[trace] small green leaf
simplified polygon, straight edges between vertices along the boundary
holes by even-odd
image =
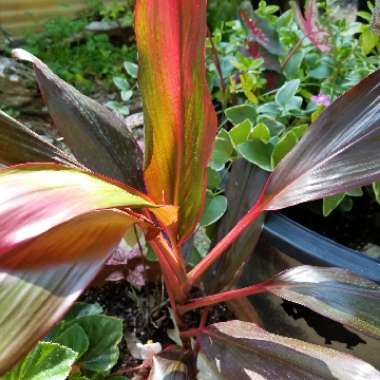
[[[76,302],[73,306],[69,311],[63,320],[68,321],[73,320],[81,317],[93,315],[98,315],[102,313],[103,309],[98,303],[90,304],[85,303],[81,302]]]
[[[136,79],[138,75],[138,65],[132,62],[126,61],[124,63],[124,67],[126,71],[131,77]]]
[[[225,129],[221,129],[218,134],[215,141],[215,145],[211,160],[209,164],[210,167],[215,170],[218,171],[222,170],[227,162],[231,159],[232,154],[234,150],[229,134]]]
[[[368,25],[366,25],[360,36],[360,43],[363,50],[364,54],[368,55],[375,47],[379,41],[379,37],[371,31]]]
[[[286,78],[291,79],[295,78],[299,74],[298,72],[301,66],[303,60],[305,56],[305,52],[303,51],[299,51],[293,55],[285,66],[284,71]]]
[[[208,169],[207,182],[207,188],[210,189],[217,189],[219,186],[222,179],[220,174],[216,171],[213,169],[209,167]]]
[[[261,141],[266,144],[267,143],[269,142],[271,135],[269,130],[267,126],[263,123],[258,123],[254,128],[249,137],[251,140],[256,139]]]
[[[125,90],[121,91],[121,97],[124,102],[125,102],[129,101],[132,97],[133,95],[133,91],[131,90]]]
[[[342,202],[346,195],[345,193],[340,193],[342,194],[337,194],[323,199],[323,214],[325,217],[329,216],[332,211],[338,207],[341,202]]]
[[[284,85],[280,87],[276,94],[275,99],[276,103],[282,107],[285,108],[288,104],[291,98],[293,98],[297,92],[298,89],[300,84],[300,80],[299,79],[295,79],[285,83]]]
[[[299,141],[303,135],[306,131],[308,127],[308,125],[306,124],[302,124],[292,128],[291,130],[296,136]]]
[[[290,152],[293,147],[297,144],[298,140],[296,134],[292,131],[290,131],[284,135],[278,142],[275,146],[272,153],[271,158],[271,164],[273,168],[276,167],[279,162]]]
[[[266,144],[259,140],[254,140],[248,141],[243,143],[238,146],[238,152],[248,161],[256,165],[264,170],[270,171],[272,170],[271,161],[271,156],[273,149],[273,144]]]
[[[380,181],[376,182],[375,181],[372,185],[373,190],[375,195],[376,200],[380,205]]]
[[[89,340],[85,332],[81,326],[76,323],[65,330],[53,341],[64,346],[70,348],[77,353],[79,358],[88,350],[89,346]]]
[[[280,122],[274,118],[268,115],[264,114],[263,115],[259,115],[257,119],[257,123],[264,123],[267,127],[269,130],[271,135],[274,136],[278,135],[285,129],[285,125]]]
[[[227,198],[221,194],[216,196],[208,196],[206,199],[206,204],[204,212],[200,221],[200,225],[204,227],[210,226],[215,223],[223,216],[227,209]]]
[[[129,82],[124,78],[122,77],[114,77],[113,80],[114,83],[118,89],[123,91],[124,90],[129,90],[130,88]]]
[[[35,348],[29,353],[23,361],[19,363],[16,367],[3,377],[0,380],[65,380],[70,373],[72,367],[78,355],[71,349],[55,343],[45,342],[39,342]]]
[[[309,73],[308,73],[311,78],[314,78],[320,80],[326,79],[330,75],[331,71],[328,65],[321,62],[322,63],[315,68],[309,71]]]
[[[279,116],[281,112],[281,109],[279,105],[275,102],[267,102],[269,103],[265,103],[257,108],[257,112],[260,114],[264,114],[273,118],[275,118]]]
[[[363,191],[361,187],[360,187],[353,189],[345,193],[348,195],[354,197],[359,197],[363,196]]]
[[[231,138],[232,143],[235,147],[247,140],[252,127],[252,123],[247,119],[233,127],[229,132],[229,134]]]
[[[256,111],[256,107],[253,106],[248,104],[241,104],[243,105],[239,105],[231,107],[225,110],[225,114],[228,120],[232,123],[236,125],[241,123],[246,120],[249,120],[252,124],[255,123],[257,114]]]
[[[115,365],[118,359],[119,355],[118,345],[122,338],[123,334],[122,321],[116,318],[100,315],[81,317],[76,322],[81,326],[88,336],[90,343],[88,351],[84,354],[80,360],[80,364],[82,368],[93,371],[108,371]]]

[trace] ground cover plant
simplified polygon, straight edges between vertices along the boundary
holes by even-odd
[[[217,120],[206,83],[205,40],[207,32],[205,0],[137,0],[135,25],[139,64],[139,86],[144,102],[145,130],[144,164],[140,148],[122,122],[112,112],[86,97],[60,79],[40,60],[24,50],[14,50],[14,57],[32,62],[41,91],[53,120],[75,157],[70,156],[45,142],[10,116],[0,112],[0,161],[8,167],[0,170],[0,212],[2,219],[0,245],[0,375],[5,374],[23,356],[59,321],[100,270],[130,227],[138,225],[158,259],[182,345],[165,347],[163,352],[146,359],[144,378],[154,379],[175,378],[181,374],[185,378],[231,379],[239,375],[244,379],[267,378],[320,379],[379,379],[380,374],[374,367],[349,355],[296,340],[270,334],[255,324],[238,320],[207,325],[208,307],[220,302],[265,292],[299,303],[350,327],[378,338],[380,334],[380,289],[378,285],[343,269],[303,266],[287,270],[262,283],[239,289],[225,289],[227,284],[219,284],[214,293],[191,298],[193,289],[200,288],[203,276],[211,266],[265,212],[344,192],[380,179],[380,71],[374,72],[327,107],[307,130],[291,152],[280,159],[259,194],[257,202],[223,238],[189,271],[181,251],[199,224],[205,203],[208,166],[214,143],[219,145],[224,136],[217,135]],[[202,308],[200,327],[189,329],[185,321],[186,312]],[[284,98],[296,98],[293,85],[282,90]],[[66,359],[71,365],[76,361],[76,351],[70,350]],[[68,373],[61,373],[56,379],[64,379]]]
[[[368,11],[358,12],[358,19],[353,23],[344,18],[336,19],[333,7],[328,7],[324,2],[308,1],[303,11],[294,1],[291,9],[279,14],[279,7],[260,0],[259,6],[255,11],[248,2],[242,2],[240,9],[240,19],[226,22],[214,30],[212,39],[219,58],[218,66],[211,58],[208,62],[208,80],[213,94],[222,104],[220,111],[224,127],[220,129],[214,154],[215,158],[209,165],[213,176],[224,175],[224,169],[241,156],[264,171],[272,171],[282,157],[296,145],[308,127],[330,103],[365,77],[379,68],[380,38],[369,26],[376,13],[373,3],[368,2]],[[320,210],[327,217],[337,207],[345,211],[350,211],[356,198],[363,195],[363,189],[359,188],[346,192],[322,199]],[[379,202],[379,184],[375,182],[366,192]],[[216,193],[214,188],[210,188],[210,194]],[[221,197],[220,188],[216,192]]]

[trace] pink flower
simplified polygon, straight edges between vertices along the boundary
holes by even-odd
[[[326,107],[330,105],[330,100],[329,96],[325,94],[322,92],[321,91],[318,95],[314,96],[311,97],[311,100],[318,105],[322,105]]]

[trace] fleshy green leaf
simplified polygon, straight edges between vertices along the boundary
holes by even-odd
[[[228,120],[235,125],[243,122],[247,120],[254,124],[256,120],[256,109],[254,106],[247,104],[241,104],[243,105],[239,105],[228,108],[225,110],[225,114]]]
[[[270,171],[272,170],[271,161],[271,157],[273,149],[273,144],[266,144],[259,140],[251,140],[243,143],[238,146],[238,152],[248,161],[256,165],[264,170]]]
[[[124,63],[124,67],[127,73],[133,78],[137,78],[138,72],[138,65],[132,62],[126,61]]]
[[[380,69],[365,79],[326,108],[317,120],[306,132],[301,140],[296,146],[278,165],[271,175],[263,202],[264,206],[267,210],[279,209],[300,203],[321,198],[348,191],[356,187],[366,185],[380,179]]]
[[[209,165],[213,170],[218,171],[222,170],[227,162],[231,160],[231,157],[234,150],[231,140],[228,133],[225,129],[221,129],[216,137],[214,149]]]
[[[374,182],[372,185],[375,196],[376,199],[379,204],[380,204],[380,181],[376,181],[378,182]]]
[[[255,139],[260,140],[265,144],[269,142],[271,136],[268,127],[263,123],[258,123],[254,128],[251,133],[249,137],[251,139]]]
[[[213,169],[209,167],[208,169],[207,182],[207,187],[210,189],[217,189],[219,186],[222,180],[222,178],[220,174],[216,171]]]
[[[247,118],[246,120],[238,124],[232,128],[229,132],[233,146],[235,147],[247,140],[249,135],[252,128],[252,124]]]
[[[219,373],[223,379],[281,380],[286,378],[296,380],[318,380],[323,379],[338,380],[355,380],[380,379],[380,373],[372,366],[350,355],[327,348],[302,341],[271,334],[252,323],[237,321],[229,321],[212,325],[203,331],[200,338],[201,351],[208,359],[210,368]]]
[[[227,209],[227,198],[221,194],[216,196],[210,196],[206,197],[206,205],[200,223],[201,226],[206,227],[211,225],[215,223],[223,216]]]
[[[76,324],[80,325],[87,335],[89,339],[89,348],[80,359],[80,367],[93,371],[108,371],[115,365],[118,359],[119,355],[118,345],[123,336],[123,332],[122,321],[112,317],[100,315],[82,317],[76,320]]]
[[[274,169],[277,165],[294,147],[297,144],[298,140],[296,134],[291,131],[290,131],[284,135],[278,142],[275,146],[271,155],[271,165]]]
[[[132,134],[128,129],[122,119],[118,118],[115,113],[91,99],[85,96],[57,76],[40,60],[22,49],[15,49],[12,54],[17,58],[32,62],[40,89],[55,125],[77,159],[87,167],[96,172],[120,180],[141,190],[144,189],[142,171],[142,152]]]
[[[0,110],[0,163],[8,165],[29,162],[54,162],[67,165],[69,166],[80,167],[80,165],[75,159],[70,157],[66,154],[54,146],[48,143],[31,130]]]
[[[3,380],[66,380],[71,371],[72,367],[77,357],[77,354],[69,348],[60,345],[55,343],[43,342],[39,342],[37,346],[27,355],[27,357],[12,370],[0,379]]]
[[[323,216],[327,217],[328,216],[330,215],[332,211],[338,207],[344,199],[346,195],[345,193],[340,193],[323,199]]]
[[[282,107],[282,108],[286,108],[289,102],[294,96],[297,92],[300,84],[300,80],[299,79],[295,79],[285,83],[284,85],[279,88],[277,92],[275,97],[276,103]]]
[[[149,194],[156,203],[163,204],[172,204],[179,207],[179,219],[176,239],[183,242],[193,231],[200,218],[204,206],[207,166],[213,147],[216,130],[216,116],[207,87],[205,61],[205,41],[207,30],[206,0],[137,0],[135,10],[135,27],[139,61],[139,86],[143,95],[145,128],[145,183]]]

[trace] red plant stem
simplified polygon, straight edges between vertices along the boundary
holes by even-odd
[[[187,338],[197,336],[202,332],[202,329],[198,328],[194,328],[186,330],[180,332],[180,336],[183,338]]]
[[[195,309],[216,304],[230,300],[249,296],[266,292],[268,289],[268,282],[259,284],[256,284],[251,286],[238,289],[235,289],[224,292],[211,295],[194,299],[190,302],[184,305],[180,305],[177,307],[178,311],[182,314]]]
[[[170,247],[167,243],[164,237],[160,234],[153,239],[149,242],[152,248],[157,255],[164,278],[170,301],[172,308],[175,309],[176,307],[176,301],[181,303],[185,299],[185,295],[182,284],[186,281],[186,273],[182,270],[182,266],[177,261],[173,261],[173,253]]]
[[[188,288],[198,281],[200,278],[209,268],[224,252],[245,230],[262,212],[261,196],[256,203],[240,220],[220,242],[208,253],[206,257],[201,260],[188,274],[187,284]]]

